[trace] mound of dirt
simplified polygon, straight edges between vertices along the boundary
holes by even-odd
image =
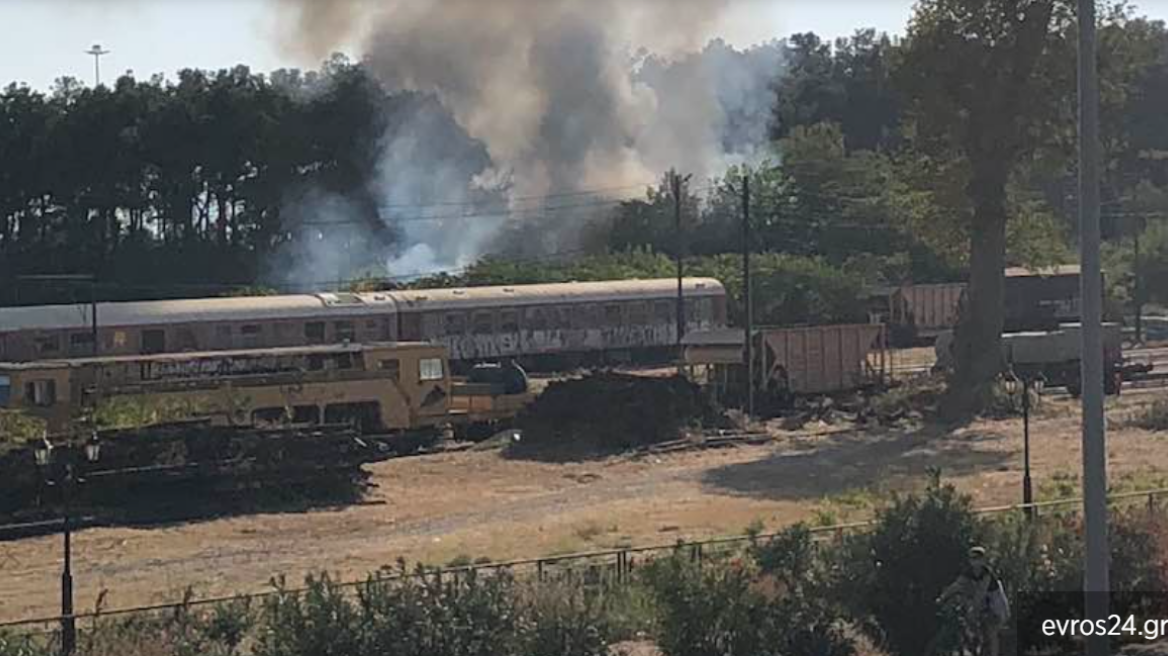
[[[583,450],[604,451],[622,450],[677,439],[686,427],[719,424],[722,416],[696,385],[680,377],[647,377],[603,371],[575,379],[554,382],[516,418],[516,426],[523,431],[521,442],[515,446],[515,451],[546,450],[563,450],[575,453]]]

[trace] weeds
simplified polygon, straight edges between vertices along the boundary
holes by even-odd
[[[1168,399],[1160,399],[1136,412],[1128,422],[1131,426],[1151,431],[1163,431],[1168,430]]]

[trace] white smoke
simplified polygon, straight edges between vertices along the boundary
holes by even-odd
[[[391,90],[415,91],[431,96],[454,116],[422,109],[386,136],[377,193],[386,200],[385,218],[403,234],[402,249],[389,257],[389,271],[424,271],[465,265],[484,253],[506,219],[499,211],[528,208],[514,199],[593,189],[650,185],[672,167],[701,180],[720,173],[729,164],[753,157],[765,139],[782,50],[774,44],[741,52],[712,37],[732,0],[414,0],[362,1],[280,0],[281,8],[292,8],[293,46],[315,58],[358,37],[366,67]],[[482,145],[481,156],[471,156],[475,142]]]

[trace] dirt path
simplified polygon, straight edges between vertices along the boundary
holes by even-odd
[[[555,554],[628,544],[671,543],[679,539],[740,533],[754,521],[773,528],[803,519],[822,522],[853,520],[868,515],[872,501],[890,490],[919,486],[932,466],[977,498],[979,506],[1015,502],[1020,489],[1021,429],[1016,421],[985,421],[952,434],[930,430],[778,437],[773,444],[643,458],[614,458],[583,463],[557,464],[507,459],[497,452],[469,452],[390,461],[371,467],[377,487],[364,504],[335,509],[229,518],[146,529],[86,529],[75,537],[77,608],[88,611],[101,591],[108,590],[107,609],[177,599],[188,585],[200,596],[264,589],[272,576],[282,574],[295,581],[308,572],[326,570],[350,579],[402,558],[440,564],[459,556],[505,559]],[[0,620],[52,614],[58,601],[60,537],[47,537],[0,544]],[[1070,401],[1047,401],[1033,427],[1033,471],[1039,494],[1054,496],[1074,490],[1079,454],[1078,412]],[[1119,486],[1146,487],[1168,482],[1168,436],[1119,427],[1114,421],[1109,447],[1111,477]],[[1129,395],[1109,407],[1109,416],[1117,420],[1154,395]]]

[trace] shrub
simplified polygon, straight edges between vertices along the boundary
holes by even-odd
[[[360,623],[362,631],[359,649],[347,653],[364,655],[391,654],[398,656],[427,656],[431,654],[454,656],[486,656],[515,653],[520,642],[523,619],[513,579],[503,572],[487,577],[470,570],[457,578],[451,576],[441,579],[436,575],[423,575],[423,570],[418,569],[415,576],[391,580],[375,577],[359,589]],[[406,574],[404,563],[399,563],[399,574]]]
[[[769,592],[772,621],[769,642],[778,646],[778,652],[788,656],[849,656],[856,651],[855,644],[845,631],[845,613],[831,593],[832,579],[832,559],[821,553],[806,525],[796,525],[780,533],[766,543],[753,546],[751,552],[762,574],[760,582]]]
[[[769,642],[767,626],[771,618],[766,599],[754,585],[754,570],[739,563],[709,563],[702,567],[678,555],[652,563],[647,572],[647,579],[660,607],[658,645],[667,656],[724,656],[728,654],[749,654],[753,656],[776,654],[777,645]]]
[[[589,592],[582,588],[562,585],[535,586],[530,592],[526,610],[528,622],[524,638],[524,653],[533,656],[553,655],[560,656],[607,656],[609,644],[612,640],[612,631],[608,615],[607,600],[603,592]]]
[[[0,656],[49,656],[52,652],[47,646],[36,643],[30,637],[14,635],[5,633],[0,633]]]
[[[842,547],[837,595],[863,621],[863,627],[872,638],[895,653],[907,656],[923,653],[927,643],[938,630],[936,599],[943,589],[956,578],[967,558],[968,550],[982,530],[971,510],[970,498],[959,494],[951,485],[943,485],[935,473],[924,494],[894,498],[890,506],[878,511],[873,529],[870,533],[850,538]]]

